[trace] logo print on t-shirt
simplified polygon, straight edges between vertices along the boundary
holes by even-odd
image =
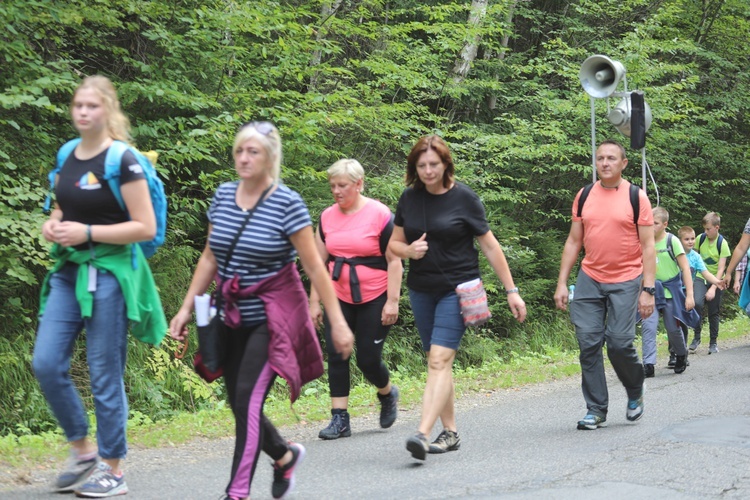
[[[84,190],[92,190],[101,189],[102,186],[99,181],[93,173],[89,171],[81,177],[79,181],[76,184],[76,186]]]

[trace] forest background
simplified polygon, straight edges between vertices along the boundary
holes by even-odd
[[[40,285],[49,264],[48,247],[40,237],[47,176],[58,146],[75,135],[68,113],[71,94],[84,75],[105,74],[114,80],[140,150],[156,150],[170,200],[167,244],[150,260],[169,317],[178,309],[206,235],[205,212],[216,185],[235,176],[229,148],[239,124],[251,120],[271,120],[279,126],[284,142],[283,181],[303,195],[314,219],[332,202],[324,170],[338,158],[357,158],[367,170],[366,194],[394,207],[404,185],[405,154],[420,135],[437,132],[451,144],[459,179],[479,192],[492,228],[501,242],[530,312],[527,323],[516,325],[507,309],[501,287],[483,262],[493,313],[492,321],[468,337],[457,363],[467,367],[514,353],[576,348],[566,314],[554,310],[552,299],[574,193],[591,179],[590,101],[577,78],[581,63],[592,54],[604,54],[625,64],[629,89],[642,89],[654,115],[645,152],[656,184],[649,180],[648,195],[671,212],[671,231],[688,224],[700,232],[702,216],[711,209],[722,214],[722,232],[734,246],[750,213],[747,190],[750,131],[750,4],[745,0],[267,0],[259,3],[230,0],[5,0],[0,6],[0,338],[0,436],[38,433],[56,428],[30,369]],[[190,369],[189,358],[176,361],[171,340],[154,349],[131,340],[127,375],[132,417],[156,420],[222,404],[222,384],[205,385]],[[420,373],[424,370],[408,302],[402,297],[401,317],[387,342],[386,357],[397,373]],[[607,100],[596,100],[597,141],[614,136],[629,144],[606,120]],[[78,351],[71,371],[87,397],[85,360]],[[640,151],[631,151],[627,177],[640,185]],[[328,394],[320,380],[306,390]]]

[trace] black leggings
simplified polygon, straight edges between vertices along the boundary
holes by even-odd
[[[343,313],[348,325],[355,335],[357,365],[367,380],[378,388],[383,388],[387,386],[389,381],[389,372],[385,364],[382,360],[382,354],[384,343],[390,329],[390,325],[384,326],[381,320],[382,311],[387,299],[388,294],[384,293],[375,299],[366,303],[355,304],[339,301]],[[336,353],[332,342],[330,324],[326,315],[324,317],[326,346],[328,355],[328,364],[329,386],[331,397],[348,397],[350,392],[350,371],[349,360],[343,360],[340,354]]]
[[[250,487],[261,449],[275,461],[281,459],[288,449],[287,443],[263,413],[263,404],[273,384],[276,375],[268,363],[269,335],[266,323],[252,327],[243,327],[229,330],[228,339],[228,357],[224,366],[224,379],[230,405],[235,417],[236,437],[230,482],[226,490],[226,494],[241,498],[250,496]]]

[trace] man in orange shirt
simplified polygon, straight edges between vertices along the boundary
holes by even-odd
[[[593,430],[606,425],[608,406],[608,396],[602,349],[606,340],[608,356],[628,395],[627,420],[636,422],[643,414],[644,371],[634,346],[636,311],[645,319],[654,312],[655,260],[653,217],[650,203],[644,191],[638,190],[638,215],[634,216],[634,206],[630,198],[630,183],[621,176],[628,162],[624,148],[616,141],[608,140],[601,143],[596,152],[596,169],[600,180],[593,185],[579,215],[578,204],[583,188],[574,200],[571,229],[563,250],[557,287],[554,297],[556,306],[563,311],[569,307],[579,345],[583,395],[587,406],[587,415],[577,423],[580,430]],[[567,280],[583,246],[586,252],[577,278],[573,302],[569,305]]]

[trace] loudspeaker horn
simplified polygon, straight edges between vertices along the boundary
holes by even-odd
[[[615,90],[620,81],[624,78],[626,71],[624,66],[619,62],[602,55],[594,55],[587,58],[581,66],[579,77],[584,90],[591,96],[595,98],[604,98],[610,96]]]

